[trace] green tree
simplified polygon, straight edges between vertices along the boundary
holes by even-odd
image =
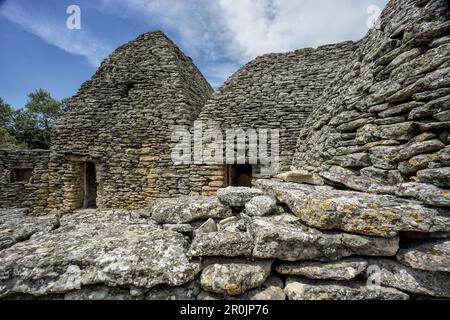
[[[11,133],[13,131],[12,128],[13,122],[14,112],[10,105],[6,103],[3,99],[0,98],[0,149],[20,149],[26,147],[24,144],[20,144]]]
[[[24,143],[30,148],[36,148],[47,149],[50,147],[51,139],[51,129],[54,122],[64,111],[66,107],[66,100],[59,101],[53,98],[50,93],[42,89],[38,89],[28,95],[28,100],[24,108],[15,112],[13,116],[14,120],[13,128],[13,135],[19,142]]]

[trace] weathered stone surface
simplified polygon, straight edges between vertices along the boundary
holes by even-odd
[[[395,189],[395,193],[397,196],[408,197],[413,197],[420,200],[426,204],[441,207],[446,207],[450,206],[450,191],[439,188],[431,184],[417,183],[405,183],[398,185]]]
[[[285,300],[286,298],[283,288],[284,285],[282,280],[274,276],[269,276],[265,282],[260,286],[256,288],[246,292],[240,295],[231,296],[225,295],[204,291],[202,290],[197,297],[197,300]]]
[[[450,146],[448,146],[438,152],[438,157],[440,161],[446,165],[450,165]]]
[[[253,249],[253,237],[247,232],[232,232],[223,231],[219,232],[202,233],[195,236],[189,250],[189,256],[225,256],[229,257],[242,256],[249,256]]]
[[[242,295],[237,297],[238,299],[247,300],[285,300],[286,296],[283,289],[284,285],[282,280],[277,277],[273,276],[269,276],[265,282],[260,286],[247,292]]]
[[[17,243],[29,239],[33,234],[45,233],[55,229],[59,226],[59,216],[51,215],[39,217],[28,215],[28,210],[24,209],[0,209],[0,250],[7,248]]]
[[[423,206],[420,202],[387,195],[377,195],[360,192],[337,190],[325,187],[283,183],[270,180],[258,180],[256,185],[277,197],[278,201],[287,205],[299,218],[310,226],[327,230],[339,229],[362,234],[388,237],[394,236],[400,231],[436,232],[438,231],[450,231],[450,216],[436,209]]]
[[[348,259],[341,260],[334,262],[324,263],[312,261],[301,261],[286,263],[282,263],[276,267],[276,271],[280,274],[298,276],[304,276],[313,279],[347,280],[353,279],[354,278],[365,270],[368,264],[364,259],[350,258]]]
[[[428,168],[429,163],[438,160],[438,156],[437,152],[432,154],[424,154],[415,156],[406,161],[399,163],[398,167],[399,171],[405,174],[413,174],[422,169],[424,169]]]
[[[450,187],[450,167],[443,167],[445,168],[427,169],[421,170],[417,172],[418,182],[427,183],[428,183],[441,187]]]
[[[418,269],[430,271],[439,271],[450,272],[450,240],[439,240],[430,242],[400,250],[396,256],[397,260],[406,265],[415,269]]]
[[[153,200],[148,210],[148,215],[157,222],[168,224],[168,223],[181,224],[190,222],[201,219],[216,218],[226,218],[232,216],[231,209],[219,202],[217,198],[212,196],[208,197],[200,196],[195,196],[191,197],[185,197],[162,199]]]
[[[276,176],[275,175],[275,179],[279,179],[286,182],[303,183],[315,185],[323,185],[324,183],[322,178],[318,175],[314,173],[312,173],[306,170],[293,170],[295,171],[290,171],[282,173]]]
[[[145,220],[132,219],[126,212],[118,211],[98,213],[94,211],[73,214],[62,217],[60,228],[49,233],[36,234],[32,239],[17,244],[0,252],[0,298],[16,293],[29,294],[37,296],[64,293],[89,285],[102,284],[109,286],[117,286],[149,288],[159,284],[182,285],[192,280],[200,271],[200,263],[186,258],[187,244],[181,234],[161,229]]]
[[[438,297],[450,297],[450,273],[444,272],[430,272],[413,269],[391,260],[381,259],[377,259],[375,260],[368,260],[372,270],[373,269],[372,273],[365,274],[366,277],[370,276],[374,281],[378,281],[383,286],[393,287],[408,292]]]
[[[339,165],[343,167],[361,167],[370,166],[371,164],[370,159],[367,153],[353,153],[355,154],[351,154],[343,156],[338,156],[333,158],[330,162],[331,164],[335,164]]]
[[[280,219],[276,219],[272,217],[264,217],[260,218],[254,218],[250,224],[249,229],[255,240],[255,246],[253,250],[253,256],[259,258],[275,258],[288,261],[305,260],[334,261],[341,258],[353,255],[384,256],[391,256],[395,255],[398,249],[398,238],[381,238],[350,234],[339,232],[324,232],[304,226],[297,221],[292,221]]]
[[[445,146],[441,141],[437,139],[423,141],[415,142],[411,142],[403,146],[381,147],[375,147],[370,149],[369,153],[371,161],[373,165],[382,169],[396,169],[399,162],[404,161],[412,157],[420,154],[427,153],[440,150]]]
[[[385,170],[374,167],[366,167],[362,169],[361,168],[360,172],[362,176],[367,177],[374,180],[378,180],[379,183],[383,182],[389,184],[396,184],[405,182],[405,179],[400,172],[401,171],[395,170]]]
[[[263,191],[256,189],[244,187],[228,187],[223,189],[219,189],[217,192],[217,197],[219,198],[220,202],[228,206],[233,207],[244,207],[246,203],[256,196],[264,195]]]
[[[290,300],[408,300],[409,296],[401,291],[391,288],[386,288],[380,287],[376,289],[369,289],[364,282],[320,281],[309,280],[298,277],[288,277],[285,292],[289,299]]]
[[[195,300],[200,291],[200,285],[199,280],[195,280],[183,286],[175,286],[173,287],[165,285],[161,285],[153,288],[148,292],[146,293],[145,298],[147,300]]]
[[[268,260],[260,260],[250,261],[243,259],[216,260],[208,261],[209,265],[202,271],[200,279],[201,286],[204,290],[216,293],[231,295],[236,295],[241,294],[249,290],[257,287],[264,283],[270,274],[272,261]]]
[[[275,211],[277,207],[277,201],[275,197],[271,196],[263,195],[265,196],[258,196],[253,198],[248,202],[245,205],[245,213],[249,215],[250,216],[264,216],[269,214]]]

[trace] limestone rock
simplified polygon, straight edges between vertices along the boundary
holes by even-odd
[[[189,256],[225,256],[229,257],[242,256],[249,256],[253,249],[253,237],[247,232],[232,232],[223,231],[217,232],[196,234],[189,249]]]
[[[271,217],[264,217],[260,218],[253,218],[249,226],[249,230],[254,237],[255,245],[253,252],[253,256],[259,258],[275,258],[288,261],[305,260],[333,261],[345,257],[353,255],[384,256],[391,256],[395,255],[398,249],[398,238],[387,238],[371,237],[340,232],[323,232],[303,225],[297,221],[285,221]]]
[[[185,224],[199,219],[218,218],[226,218],[232,216],[231,209],[219,202],[217,198],[212,196],[208,197],[204,196],[194,196],[190,197],[185,197],[162,199],[154,200],[148,210],[151,218],[160,223]]]
[[[303,183],[315,185],[323,185],[324,183],[322,178],[318,175],[314,173],[312,173],[306,170],[292,170],[294,171],[290,171],[282,173],[274,177],[277,179],[279,179],[286,182]]]
[[[58,216],[52,215],[43,216],[39,217],[28,215],[26,209],[0,209],[0,250],[7,248],[19,242],[29,239],[33,234],[46,233],[57,228],[59,225],[59,220]]]
[[[248,202],[245,205],[245,213],[249,215],[250,216],[264,216],[269,214],[273,212],[277,207],[277,202],[276,198],[272,196],[265,195],[263,196],[258,196],[253,198]]]
[[[287,205],[299,218],[310,226],[317,228],[328,230],[338,229],[368,235],[388,237],[394,236],[400,231],[434,232],[443,231],[450,231],[450,217],[440,210],[423,206],[420,202],[387,195],[379,195],[360,192],[337,190],[324,187],[283,183],[270,180],[258,180],[257,185],[277,197],[278,201]]]
[[[354,278],[365,270],[368,263],[362,259],[351,258],[342,260],[334,262],[323,263],[312,261],[301,261],[285,263],[282,263],[276,267],[276,271],[281,274],[299,276],[304,276],[313,279],[347,280],[353,279]]]
[[[260,260],[250,261],[243,259],[229,259],[225,260],[212,260],[207,267],[205,267],[201,274],[200,280],[201,286],[204,290],[216,293],[231,295],[238,295],[257,287],[264,283],[270,274],[272,261],[268,260]]]
[[[371,164],[370,159],[367,153],[353,153],[355,154],[351,154],[342,156],[337,156],[333,158],[330,162],[332,164],[336,164],[343,167],[361,167],[370,166]]]
[[[263,191],[257,189],[245,187],[228,187],[223,189],[219,189],[217,192],[217,197],[219,198],[220,202],[228,206],[233,207],[244,207],[246,203],[254,197],[264,195]]]
[[[395,191],[395,195],[403,197],[413,197],[420,200],[426,204],[441,207],[446,207],[450,206],[450,191],[439,188],[431,184],[417,183],[412,182],[410,183],[404,183],[396,186]]]
[[[444,272],[432,272],[417,270],[403,265],[395,261],[384,259],[377,259],[373,260],[369,260],[369,268],[373,271],[364,275],[373,279],[374,281],[378,281],[383,286],[393,287],[408,292],[438,297],[450,297],[450,273]]]
[[[191,261],[186,257],[187,243],[181,234],[161,229],[150,223],[145,219],[133,219],[126,212],[118,211],[100,213],[96,212],[90,213],[83,212],[64,216],[61,220],[61,226],[50,233],[42,233],[25,242],[19,243],[0,252],[0,297],[18,293],[39,296],[64,293],[86,286],[97,284],[126,287],[149,288],[159,284],[178,286],[193,280],[200,271],[201,265],[196,260]]]
[[[446,165],[450,165],[450,146],[447,146],[438,152],[438,157],[440,161]]]
[[[397,260],[406,265],[415,269],[418,269],[430,271],[439,271],[450,272],[450,240],[439,240],[430,242],[400,250],[396,256]]]
[[[290,300],[408,300],[409,296],[401,291],[391,288],[386,288],[380,287],[376,289],[369,289],[365,282],[352,282],[330,281],[326,282],[309,280],[303,278],[289,277],[285,289],[286,294]]]
[[[413,157],[406,161],[399,163],[398,167],[399,171],[405,174],[413,174],[417,172],[419,170],[428,168],[429,163],[438,160],[438,155],[439,154],[436,153],[432,154],[424,154],[416,156]]]
[[[271,275],[262,285],[245,293],[242,295],[237,297],[237,299],[246,300],[285,300],[286,298],[283,288],[284,285],[282,280],[276,277]]]
[[[450,187],[450,167],[443,167],[445,168],[427,169],[421,170],[417,172],[418,182],[427,183],[429,183],[439,187]]]
[[[388,184],[396,184],[405,182],[405,179],[400,172],[401,171],[395,170],[385,170],[370,166],[371,167],[366,167],[360,170],[361,175],[365,177],[367,177],[374,180],[378,180],[378,182]]]

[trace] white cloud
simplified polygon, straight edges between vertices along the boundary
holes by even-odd
[[[112,48],[85,29],[77,30],[68,30],[65,23],[59,23],[57,19],[47,15],[33,14],[12,1],[8,1],[2,5],[0,14],[10,21],[19,25],[25,30],[39,37],[48,43],[61,49],[71,54],[84,56],[93,67],[98,67],[102,60],[111,52]]]

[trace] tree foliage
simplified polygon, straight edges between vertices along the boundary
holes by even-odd
[[[66,107],[66,99],[59,101],[53,98],[50,93],[42,89],[38,89],[28,95],[28,100],[24,108],[15,111],[5,102],[0,97],[0,148],[5,148],[12,149],[16,148],[47,149],[50,147],[52,126],[56,120],[62,115]]]

